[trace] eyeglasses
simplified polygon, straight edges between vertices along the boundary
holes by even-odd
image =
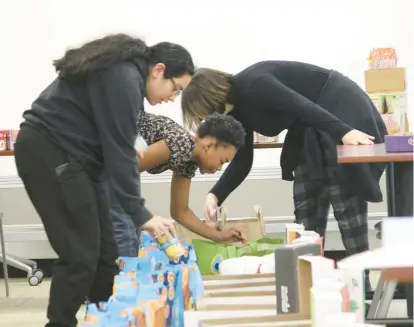
[[[175,81],[172,78],[170,79],[173,85],[173,92],[172,92],[174,97],[176,97],[180,95],[181,95],[182,91],[181,87],[178,86]]]

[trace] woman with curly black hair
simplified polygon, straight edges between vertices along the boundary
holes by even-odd
[[[149,47],[141,39],[118,33],[95,40],[75,49],[68,50],[61,59],[54,62],[58,76],[40,95],[23,115],[24,119],[15,147],[15,156],[17,169],[28,194],[44,225],[47,236],[58,257],[54,267],[48,310],[48,326],[77,326],[76,313],[87,296],[91,302],[106,301],[112,292],[113,276],[119,272],[115,262],[117,255],[117,247],[115,242],[105,186],[110,177],[112,191],[136,226],[148,231],[156,236],[167,232],[174,227],[169,220],[153,215],[145,206],[140,193],[140,181],[137,169],[138,162],[134,145],[138,132],[137,126],[145,97],[152,105],[174,99],[188,84],[194,71],[194,66],[190,53],[180,45],[164,42]]]
[[[238,149],[244,147],[245,137],[245,132],[240,122],[229,115],[215,114],[208,117],[198,128],[195,136],[190,135],[183,127],[168,117],[142,112],[141,122],[139,130],[141,136],[149,146],[143,153],[140,163],[139,171],[146,171],[151,174],[159,174],[167,170],[172,170],[170,214],[177,222],[198,235],[217,242],[236,242],[246,240],[243,232],[237,228],[231,228],[220,231],[202,222],[189,207],[189,200],[191,180],[195,175],[197,169],[203,174],[212,174],[221,169],[223,165],[231,161],[234,157]],[[111,214],[114,224],[114,228],[120,256],[136,256],[139,248],[139,233],[115,198],[111,194]]]

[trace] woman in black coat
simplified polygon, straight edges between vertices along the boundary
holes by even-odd
[[[305,63],[285,61],[263,61],[250,66],[234,76],[230,74],[210,69],[199,69],[187,89],[183,92],[182,107],[186,123],[194,129],[206,117],[214,112],[222,113],[227,112],[241,122],[247,134],[245,144],[239,151],[220,179],[208,194],[205,205],[205,217],[212,220],[216,206],[222,203],[231,192],[239,186],[250,172],[253,161],[253,131],[268,136],[275,136],[284,130],[288,130],[281,156],[282,179],[295,181],[293,189],[296,222],[303,224],[307,230],[313,230],[325,237],[329,204],[333,206],[335,218],[338,222],[343,242],[348,254],[358,253],[368,249],[367,201],[380,202],[382,198],[379,181],[385,167],[383,164],[352,164],[342,165],[337,163],[336,146],[341,144],[352,145],[382,143],[386,130],[385,124],[367,94],[353,81],[336,71],[326,69]]]
[[[75,49],[68,50],[61,59],[54,62],[58,77],[48,85],[24,115],[24,121],[15,145],[15,157],[18,172],[25,186],[27,192],[43,223],[49,240],[58,257],[54,267],[48,310],[48,326],[77,326],[76,314],[87,295],[91,302],[106,301],[112,293],[113,277],[119,272],[116,265],[117,251],[109,209],[106,186],[108,180],[117,199],[136,226],[148,231],[157,237],[173,228],[171,221],[152,214],[146,207],[140,193],[140,181],[137,169],[138,162],[134,145],[145,97],[152,105],[171,100],[189,84],[194,67],[190,53],[180,45],[164,42],[148,47],[142,40],[121,34],[95,40]]]

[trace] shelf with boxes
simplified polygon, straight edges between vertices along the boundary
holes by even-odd
[[[12,156],[14,152],[14,144],[18,134],[19,130],[0,130],[0,156]],[[259,134],[255,132],[254,139],[254,149],[262,149],[283,148],[283,143],[278,143],[278,137],[267,137]]]
[[[0,156],[5,155],[9,155],[13,153],[14,148],[14,144],[16,140],[19,130],[0,130]]]
[[[373,102],[380,113],[386,125],[389,135],[403,134],[409,131],[408,112],[406,92],[406,84],[405,69],[401,67],[397,67],[397,56],[395,50],[391,48],[380,48],[372,50],[369,59],[370,69],[365,71],[365,90]]]
[[[262,135],[256,132],[254,132],[254,148],[257,149],[266,149],[277,148],[281,148],[283,147],[283,143],[279,143],[279,138],[278,136],[270,137]]]

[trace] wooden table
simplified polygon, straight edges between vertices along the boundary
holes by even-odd
[[[387,163],[387,172],[386,176],[387,188],[387,196],[388,214],[390,217],[395,216],[395,178],[394,163],[399,162],[413,162],[414,154],[411,152],[389,153],[385,152],[385,144],[377,144],[373,145],[347,146],[337,146],[338,162],[343,164],[350,163]]]
[[[3,150],[5,151],[0,151],[0,156],[12,156],[14,155],[14,151],[12,150]]]
[[[396,153],[387,153],[385,150],[385,144],[376,144],[374,145],[348,146],[338,146],[337,150],[338,156],[338,162],[343,164],[356,163],[387,163],[386,183],[387,185],[387,196],[388,216],[392,217],[396,217],[395,196],[395,176],[394,163],[413,162],[414,155],[412,152]],[[382,272],[376,289],[373,296],[370,308],[367,316],[369,319],[376,318],[377,315],[384,315],[388,310],[397,286],[396,281],[400,280],[407,282],[410,280],[409,273],[412,277],[412,269],[390,269]],[[407,308],[413,304],[407,301]],[[406,290],[406,295],[408,300],[408,294]]]
[[[413,161],[413,152],[391,153],[387,153],[385,150],[385,144],[377,144],[373,145],[346,146],[337,146],[338,158],[338,163],[377,163],[384,162],[388,163],[393,162],[408,162]]]
[[[283,148],[283,143],[269,142],[257,142],[259,143],[254,143],[254,148],[257,149],[268,149]]]

